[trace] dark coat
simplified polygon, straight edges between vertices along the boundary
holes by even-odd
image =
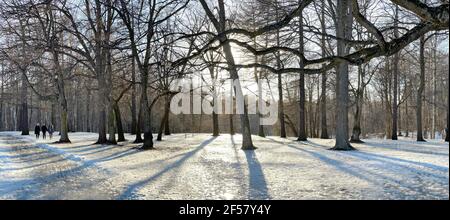
[[[45,125],[41,127],[42,132],[45,134],[48,130],[48,129]]]
[[[35,133],[36,135],[40,134],[41,129],[40,126],[35,126]]]

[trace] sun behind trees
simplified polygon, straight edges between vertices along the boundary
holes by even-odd
[[[415,137],[419,141],[444,137],[448,142],[449,112],[448,41],[449,1],[371,0],[246,0],[242,1],[200,0],[141,1],[137,0],[102,1],[98,0],[74,1],[2,0],[0,5],[0,63],[1,67],[0,130],[20,130],[25,136],[36,123],[53,124],[60,133],[59,142],[70,142],[69,132],[98,132],[98,144],[116,144],[125,140],[124,132],[136,134],[136,143],[142,143],[142,149],[154,149],[153,133],[158,133],[157,142],[172,133],[210,133],[217,136],[228,131],[242,134],[242,150],[254,150],[252,134],[264,137],[268,135],[297,136],[299,142],[311,138],[336,139],[334,150],[354,150],[349,142],[362,142],[362,138],[381,137],[397,140],[399,136]],[[260,120],[265,117],[261,112],[249,113],[249,102],[235,102],[234,108],[243,108],[242,112],[227,115],[207,114],[175,115],[170,112],[172,98],[182,91],[173,84],[181,79],[197,87],[192,87],[192,93],[198,92],[212,103],[218,102],[203,92],[231,94],[236,101],[250,94],[257,95],[259,105],[264,104],[267,97],[278,102],[278,122],[274,125],[262,125]],[[225,83],[227,79],[238,80],[233,87]],[[202,81],[199,86],[193,81]]]

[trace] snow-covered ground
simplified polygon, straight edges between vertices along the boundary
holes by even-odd
[[[156,143],[156,150],[148,151],[140,151],[136,149],[139,145],[126,142],[116,146],[91,145],[97,138],[96,134],[86,133],[70,133],[72,144],[53,144],[49,141],[40,140],[36,142],[32,136],[22,137],[16,132],[2,132],[0,136],[0,199],[449,199],[449,144],[437,141],[420,143],[404,139],[398,141],[382,140],[365,140],[367,144],[353,144],[359,151],[349,152],[337,152],[327,150],[334,144],[333,140],[310,139],[307,143],[273,137],[263,138],[254,136],[254,143],[259,149],[253,152],[240,150],[240,136],[224,135],[214,138],[207,134],[178,134],[166,137],[164,141]],[[133,140],[133,136],[126,135],[126,139]]]

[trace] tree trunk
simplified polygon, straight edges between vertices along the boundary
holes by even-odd
[[[336,98],[337,102],[336,107],[336,144],[333,150],[354,150],[354,148],[350,145],[349,141],[348,128],[348,108],[349,98],[348,89],[349,77],[348,64],[345,60],[337,66],[337,76],[336,82],[337,86],[336,91]],[[337,21],[336,34],[338,38],[337,45],[338,56],[344,56],[348,54],[348,46],[345,41],[345,39],[350,39],[351,33],[352,20],[349,14],[349,6],[350,2],[347,0],[341,0],[337,2]]]
[[[364,93],[364,89],[362,84],[364,83],[363,71],[361,66],[358,66],[358,85],[356,93],[355,101],[355,105],[356,109],[354,117],[354,124],[351,138],[350,142],[353,143],[365,143],[360,139],[361,131],[361,122],[363,103]]]
[[[405,137],[409,137],[409,114],[408,97],[405,102],[405,118],[404,116],[405,124]]]
[[[398,140],[398,78],[399,73],[398,66],[399,66],[400,52],[398,52],[394,55],[393,78],[394,76],[393,89],[393,93],[392,114],[392,140]],[[398,32],[398,22],[397,24],[398,18],[398,12],[399,10],[397,4],[396,6],[395,16],[394,27],[394,32],[395,38],[398,38],[399,33]]]
[[[134,143],[143,143],[141,128],[143,127],[143,113],[144,109],[142,108],[142,104],[141,104],[139,109],[138,118],[136,126],[136,135]],[[141,96],[142,98],[142,95]]]
[[[248,111],[245,103],[237,102],[238,107],[243,104],[243,106],[239,107],[245,111],[239,114],[240,118],[241,125],[242,141],[242,150],[252,150],[256,149],[253,144],[252,140],[249,120],[248,115]],[[239,77],[235,64],[234,58],[232,53],[230,44],[228,42],[223,45],[224,51],[227,62],[230,69],[231,78],[236,81],[234,90],[236,95],[236,97],[240,97],[244,100],[244,94],[243,96],[242,88],[240,84]]]
[[[132,119],[131,124],[131,134],[136,134],[137,126],[136,116],[137,112],[136,108],[136,77],[135,60],[133,56],[132,63],[132,82],[131,101],[131,115]]]
[[[327,76],[327,72],[325,71],[321,73],[321,103],[320,108],[321,120],[321,139],[329,139],[329,136],[327,126]],[[326,32],[325,19],[325,10],[321,10],[321,29],[322,33],[327,33]],[[322,57],[326,57],[326,41],[325,34],[321,36],[322,56]],[[324,9],[325,7],[325,1],[321,0],[321,4]]]
[[[91,121],[90,123],[91,117],[90,118],[91,113],[91,107],[90,109],[91,101],[91,92],[90,88],[87,88],[87,96],[85,114],[85,122],[86,130],[87,132],[91,132]],[[90,83],[87,84],[90,85]]]
[[[235,61],[233,55],[230,44],[227,40],[228,40],[226,35],[220,37],[220,41],[223,45],[222,46],[226,61],[228,66],[231,79],[235,81],[235,85],[234,90],[237,98],[242,98],[244,101],[244,96],[242,90],[237,69],[235,65]],[[240,118],[242,137],[242,150],[252,150],[256,149],[253,144],[252,139],[249,120],[248,115],[248,110],[245,103],[238,102],[238,107],[244,111],[239,113]],[[219,12],[219,23],[213,15],[208,15],[211,21],[215,20],[215,27],[217,32],[221,33],[226,30],[226,20],[225,5],[223,0],[218,0]],[[201,2],[203,7],[207,10],[209,10],[205,4],[205,2]]]
[[[171,97],[172,97],[170,94],[166,96],[166,101],[165,112],[166,116],[164,128],[164,135],[168,136],[171,135],[170,126],[170,107]]]
[[[321,139],[329,139],[329,136],[327,126],[327,102],[326,91],[327,77],[326,72],[323,72],[322,75],[321,95],[321,111],[320,109],[321,115]]]
[[[258,103],[257,109],[257,113],[258,119],[257,118],[258,124],[258,136],[263,137],[265,137],[264,126],[261,122],[262,118],[264,117],[261,113],[262,106],[264,103],[263,97],[262,84],[260,80],[262,77],[262,73],[258,74],[258,68],[256,67],[254,67],[254,74],[255,80],[257,84],[258,88],[258,99],[257,103]],[[265,64],[265,59],[266,58],[262,57],[261,61],[264,66]],[[256,49],[257,46],[256,41],[254,37],[253,42]],[[258,63],[258,56],[255,55],[255,63]]]
[[[422,142],[426,140],[423,137],[422,116],[422,105],[423,93],[425,89],[425,56],[424,52],[425,48],[425,38],[423,35],[420,39],[420,83],[417,96],[416,118],[417,122],[417,141]]]
[[[100,90],[99,93],[98,98],[100,101],[100,103],[98,107],[98,139],[96,143],[97,144],[105,144],[109,141],[107,140],[106,127],[106,107],[107,103],[105,103],[104,96]]]
[[[142,149],[145,150],[149,150],[154,149],[153,142],[152,126],[151,117],[151,110],[149,107],[149,102],[147,93],[148,83],[148,71],[144,72],[146,73],[142,73],[142,81],[141,102],[141,109],[143,116],[144,137]]]
[[[300,73],[299,86],[299,118],[298,125],[299,123],[298,137],[297,141],[307,141],[306,127],[305,112],[305,103],[306,99],[305,88],[305,76],[303,72]],[[304,52],[304,40],[303,19],[303,11],[301,11],[299,17],[299,52],[303,54]],[[304,61],[302,58],[299,63],[300,64],[300,68],[304,68]]]
[[[448,142],[449,142],[450,138],[449,131],[450,124],[449,119],[449,115],[448,106],[447,108],[447,126],[445,132],[446,130],[446,136],[445,141]]]
[[[2,68],[0,75],[1,73],[1,82],[0,99],[0,131],[3,131],[3,128],[7,125],[4,125],[3,114],[4,111],[3,110],[4,104],[3,106],[4,92],[4,65],[2,61],[1,66],[2,64],[1,68]]]
[[[29,135],[29,131],[28,114],[27,92],[27,86],[26,71],[24,70],[22,70],[22,80],[21,95],[21,99],[20,118],[20,130],[22,131],[22,135]]]
[[[57,66],[56,70],[58,71],[57,83],[58,87],[58,97],[60,108],[60,138],[59,143],[70,143],[70,140],[68,134],[69,130],[68,121],[68,107],[66,98],[64,85],[63,76],[61,68],[59,66],[59,60],[57,59],[58,55],[55,55],[56,59],[55,62]]]
[[[121,116],[120,108],[117,102],[116,104],[115,102],[114,107],[114,112],[116,124],[118,136],[117,142],[122,142],[126,141],[124,134],[123,126]]]
[[[108,106],[108,113],[107,111],[108,117],[107,123],[108,125],[108,139],[107,143],[110,144],[114,145],[117,144],[116,135],[116,126],[115,118],[116,118],[114,110],[112,105],[111,103],[109,108]]]
[[[229,126],[230,130],[230,135],[235,135],[234,124],[234,119],[233,121],[234,114],[230,114],[229,117],[229,122],[230,126],[229,124],[230,128]]]
[[[353,130],[350,142],[353,143],[365,143],[360,139],[361,131],[361,120],[362,104],[361,97],[357,97],[356,104],[356,109],[354,117],[354,123]]]
[[[217,112],[219,110],[217,107],[216,103],[218,100],[217,101],[216,85],[214,82],[212,86],[213,101],[212,101],[214,106],[213,113],[212,112],[213,131],[213,137],[217,137],[220,135],[219,126],[219,118]],[[209,70],[211,78],[214,81],[216,79],[215,68],[216,67],[213,66],[209,67]]]
[[[448,142],[449,142],[450,138],[449,132],[450,126],[449,113],[450,101],[450,97],[448,93],[447,94],[447,110],[446,108],[447,112],[447,125],[445,130],[446,136],[445,141]],[[448,76],[447,79],[447,86],[450,85],[450,80]],[[447,88],[448,90],[448,87]]]
[[[214,112],[213,112],[212,116],[213,120],[213,136],[216,137],[220,135],[219,126],[219,121],[218,114]]]
[[[168,105],[171,103],[168,104],[166,100],[166,104],[164,108],[164,114],[162,119],[161,120],[161,121],[157,137],[157,141],[162,141],[162,136],[166,126],[167,126],[168,117],[169,113],[169,109]]]

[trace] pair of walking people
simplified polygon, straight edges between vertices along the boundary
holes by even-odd
[[[46,139],[47,133],[48,132],[50,140],[51,140],[54,132],[54,128],[53,125],[49,125],[49,127],[47,127],[44,123],[41,127],[39,123],[35,126],[35,131],[36,139],[39,139],[41,131],[43,139]]]

